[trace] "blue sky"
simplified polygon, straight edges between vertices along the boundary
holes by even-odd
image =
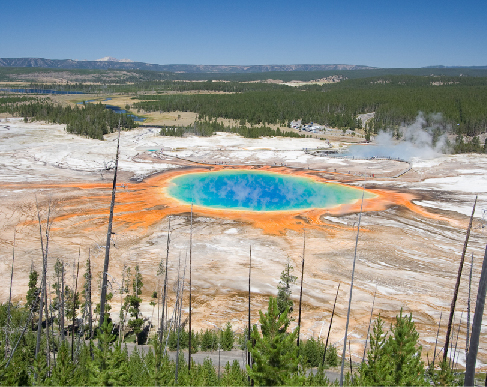
[[[22,1],[6,0],[2,8],[0,27],[0,57],[40,57],[52,59],[83,59],[92,60],[107,56],[151,63],[167,64],[361,64],[378,67],[421,67],[431,65],[487,65],[487,0],[442,1],[432,0],[386,1],[268,0],[224,1],[212,0],[148,1],[104,0],[92,1],[26,0]]]

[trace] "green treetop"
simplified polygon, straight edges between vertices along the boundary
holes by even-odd
[[[298,330],[296,329],[290,333],[287,332],[290,322],[287,309],[282,313],[279,312],[276,298],[270,297],[269,301],[268,310],[265,314],[259,311],[260,316],[261,334],[255,325],[251,335],[255,344],[250,348],[250,350],[254,362],[251,368],[247,366],[248,373],[256,385],[280,385],[301,384],[301,380],[302,376],[299,369],[300,360],[296,343]]]

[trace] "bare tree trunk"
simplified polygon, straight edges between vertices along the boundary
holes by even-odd
[[[476,361],[477,356],[483,315],[485,303],[485,299],[487,290],[487,247],[486,245],[479,284],[476,305],[472,327],[472,330],[469,349],[466,362],[466,368],[464,386],[474,386],[474,381]]]
[[[78,259],[76,277],[75,287],[73,295],[73,322],[72,320],[73,325],[72,329],[71,346],[71,361],[74,361],[74,332],[76,320],[76,299],[77,289],[79,270],[79,257]],[[80,250],[79,253],[80,255]]]
[[[167,246],[166,251],[165,274],[164,282],[163,297],[162,312],[161,321],[161,343],[162,341],[163,334],[164,330],[164,320],[167,319],[167,310],[166,306],[167,302],[166,297],[167,299],[167,291],[168,269],[168,260],[170,248],[170,217],[168,220],[168,227]]]
[[[474,255],[472,252],[472,257],[471,261],[469,277],[468,295],[467,310],[467,317],[466,338],[466,357],[468,354],[469,345],[470,331],[470,313],[471,293],[471,286],[473,270],[473,263]]]
[[[454,292],[451,304],[450,312],[447,329],[443,357],[443,361],[446,362],[448,358],[448,349],[451,331],[452,327],[452,323],[455,310],[456,301],[457,301],[458,294],[463,266],[469,238],[470,232],[472,225],[476,204],[478,196],[476,196],[471,215],[468,228],[467,229],[466,236],[462,253],[458,270],[457,278],[454,290]]]
[[[126,267],[125,262],[123,267],[122,274],[122,279],[120,293],[120,314],[119,331],[119,335],[118,340],[120,344],[123,342],[122,338],[124,335],[124,331],[125,315],[123,307],[123,295],[125,291],[125,277]]]
[[[14,347],[10,353],[9,358],[4,368],[8,368],[10,362],[13,357],[16,350],[22,338],[31,322],[34,312],[33,312],[37,306],[37,296],[36,298],[31,306],[31,310],[30,311],[29,316],[23,329],[20,336],[17,341]]]
[[[376,290],[374,293],[373,302],[369,322],[367,334],[365,343],[363,355],[361,363],[364,363],[365,359],[366,352],[370,330],[371,325],[372,321],[373,314],[375,302],[376,294]]]
[[[49,316],[48,304],[47,277],[47,272],[46,275],[46,289],[44,293],[45,294],[44,307],[45,305],[46,326],[46,360],[48,372],[47,374],[49,377],[50,357],[50,342],[49,325],[50,321]],[[46,249],[47,247],[47,242],[46,244]],[[47,267],[47,263],[46,261],[46,265]]]
[[[190,239],[189,260],[190,258],[189,267],[189,326],[188,359],[188,374],[191,370],[191,348],[192,340],[191,342],[192,330],[192,312],[191,307],[192,286],[191,278],[192,270],[192,243],[193,221],[193,203],[191,206],[191,220]]]
[[[248,329],[247,346],[246,344],[247,352],[247,363],[248,367],[251,367],[251,354],[250,350],[251,340],[251,247],[250,245],[249,260],[249,264],[248,287]],[[250,385],[253,385],[253,379],[252,381],[249,375],[248,377],[248,381]]]
[[[335,299],[330,322],[327,336],[325,344],[325,347],[323,355],[322,363],[322,367],[324,366],[326,355],[328,344],[330,334],[332,326],[333,319],[335,311],[335,308],[337,300],[339,290],[340,286],[340,282],[337,288],[337,291]]]
[[[299,306],[298,315],[298,330],[297,345],[299,348],[300,340],[300,335],[302,308],[302,290],[303,286],[304,268],[304,264],[305,262],[303,257],[302,262],[302,271],[301,275],[300,292]]]
[[[160,334],[159,338],[160,342],[160,358],[162,358],[162,340],[163,342],[165,324],[164,321],[166,317],[167,320],[167,310],[165,307],[166,303],[167,291],[167,286],[168,272],[167,274],[168,266],[168,261],[170,245],[170,216],[168,219],[168,233],[167,237],[166,256],[165,268],[164,279],[162,299],[162,314],[160,324]],[[164,349],[165,351],[165,346]]]
[[[46,247],[44,250],[44,242],[42,232],[42,226],[40,216],[40,212],[37,201],[37,196],[36,198],[36,202],[38,222],[39,226],[41,249],[43,261],[42,273],[41,286],[41,294],[39,304],[39,315],[37,336],[35,353],[36,360],[40,350],[41,335],[42,329],[42,322],[44,306],[44,303],[47,296],[46,288],[47,266],[48,240],[46,240]],[[47,219],[46,230],[46,236],[50,235],[49,234],[50,222],[50,210],[51,206],[49,202],[49,210]],[[49,342],[47,339],[47,354],[47,358],[49,358]],[[47,325],[48,316],[46,316],[46,329]],[[39,376],[35,373],[35,380]]]
[[[105,308],[107,292],[107,283],[108,281],[107,276],[109,265],[109,256],[112,231],[113,221],[113,214],[115,202],[116,186],[116,182],[117,176],[119,155],[120,135],[120,124],[119,122],[118,132],[118,136],[116,156],[114,175],[112,187],[112,195],[110,208],[109,221],[107,235],[106,249],[102,281],[100,304],[100,319],[99,326],[101,330],[104,320]]]
[[[47,375],[50,376],[50,354],[49,323],[50,323],[49,319],[47,299],[48,294],[47,289],[47,266],[48,250],[50,238],[50,228],[53,221],[50,221],[51,203],[51,198],[49,201],[49,205],[47,218],[47,222],[45,232],[46,243],[44,261],[45,259],[45,268],[44,291],[45,299],[46,325],[46,341],[47,345],[46,352],[46,360],[48,372]]]
[[[179,256],[178,272],[177,289],[176,299],[175,312],[175,317],[177,333],[177,350],[176,357],[175,378],[175,385],[177,385],[178,378],[179,364],[179,349],[180,329],[180,325],[178,319],[179,302],[180,296],[179,298],[180,288],[180,274],[179,276],[180,268],[180,254]]]
[[[353,369],[352,362],[351,351],[350,340],[348,341],[349,345],[349,354],[350,370],[350,375],[352,384],[353,386]]]
[[[49,284],[49,295],[50,295],[49,299],[49,303],[50,319],[51,319],[53,323],[51,325],[51,334],[54,342],[54,324],[53,311],[52,304],[51,293],[50,282]],[[57,366],[56,365],[56,350],[53,350],[53,367]]]
[[[60,310],[61,314],[60,318],[60,322],[61,338],[63,342],[65,339],[65,329],[64,325],[65,313],[65,280],[64,276],[65,274],[65,270],[64,261],[60,261],[62,262],[61,279],[61,306]]]
[[[9,297],[7,315],[6,331],[5,340],[6,340],[5,345],[5,358],[7,358],[10,350],[9,345],[10,325],[11,313],[10,308],[11,310],[12,289],[13,279],[14,264],[15,256],[15,247],[16,231],[14,227],[13,251],[12,252],[12,264],[11,273],[10,286]]]
[[[178,292],[177,309],[176,311],[178,315],[177,324],[178,333],[177,340],[177,347],[176,370],[176,375],[175,380],[177,385],[178,376],[179,354],[180,342],[181,320],[182,303],[183,299],[184,289],[184,285],[186,265],[186,257],[185,260],[185,266],[183,272],[183,276],[182,281],[180,281],[179,272],[179,267],[178,269]],[[180,258],[179,260],[179,265],[180,267]],[[190,362],[190,357],[189,360]]]
[[[455,369],[454,368],[456,361],[455,361],[457,353],[457,349],[458,339],[462,321],[463,315],[463,311],[460,317],[460,321],[458,325],[457,333],[456,337],[455,344],[453,351],[453,359],[451,367],[451,369]]]
[[[88,306],[88,323],[89,335],[90,341],[93,337],[92,315],[92,279],[91,264],[90,249],[89,252],[88,260],[88,264],[87,271],[88,269],[87,279],[87,290],[86,290]]]
[[[344,367],[345,360],[346,354],[346,349],[348,329],[349,323],[351,306],[353,290],[354,275],[356,262],[357,251],[361,220],[365,187],[364,187],[362,196],[360,213],[359,216],[357,232],[356,238],[354,258],[353,261],[352,276],[351,280],[349,300],[348,307],[346,325],[344,339],[344,344],[342,354],[341,368],[340,377],[340,387],[343,387]]]
[[[298,330],[297,345],[299,348],[300,340],[300,335],[302,308],[302,293],[303,283],[304,273],[305,253],[305,230],[303,233],[303,251],[302,264],[302,268],[300,288],[299,310],[298,313]]]
[[[440,312],[440,317],[437,332],[435,344],[433,358],[432,363],[432,367],[434,371],[434,363],[436,359],[437,351],[437,346],[438,340],[441,324],[442,316],[442,312]]]

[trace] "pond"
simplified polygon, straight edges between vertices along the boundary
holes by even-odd
[[[115,113],[123,114],[127,113],[127,111],[118,106],[113,105],[105,104],[105,108],[111,110]],[[127,116],[129,116],[133,118],[135,122],[142,122],[146,120],[145,118],[141,117],[131,114],[127,114]],[[97,100],[87,100],[85,101],[79,102],[76,104],[79,104],[95,102]],[[106,98],[106,99],[102,101],[108,101],[112,99],[113,98]]]

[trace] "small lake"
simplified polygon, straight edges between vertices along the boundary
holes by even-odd
[[[270,172],[239,170],[228,170],[224,171],[199,173],[190,173],[173,178],[166,191],[170,196],[186,204],[193,204],[211,208],[253,211],[276,211],[299,210],[315,208],[329,208],[344,204],[349,204],[361,199],[363,190],[356,188],[333,183],[325,183],[316,181],[310,178],[293,176]],[[376,196],[366,191],[363,198],[370,198]]]

